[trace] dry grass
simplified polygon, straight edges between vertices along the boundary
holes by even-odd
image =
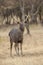
[[[13,57],[10,57],[10,44],[8,34],[9,30],[10,32],[11,27],[4,28],[0,29],[1,30],[0,33],[0,65],[43,65],[43,27],[39,26],[41,25],[36,26],[32,26],[34,25],[30,26],[30,29],[31,35],[30,37],[27,33],[26,35],[26,31],[25,29],[24,35],[23,48],[23,54],[25,55],[21,56],[17,56],[15,52],[14,47],[13,48],[13,52],[12,50]]]

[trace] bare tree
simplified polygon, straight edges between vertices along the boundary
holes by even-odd
[[[40,10],[40,13],[41,13],[41,8],[40,7],[41,7],[41,5],[43,4],[43,0],[35,0],[33,1],[33,0],[31,0],[30,4],[31,4],[31,12],[30,12],[30,15],[31,15],[31,22],[37,23],[37,14],[39,13]],[[40,15],[42,15],[40,14]],[[41,17],[40,18],[41,18]]]
[[[28,15],[28,11],[31,17],[31,21],[35,21],[33,22],[37,23],[37,14],[39,14],[41,20],[41,13],[40,15],[41,11],[41,7],[43,2],[43,0],[10,0],[12,1],[8,0],[4,0],[4,2],[2,2],[7,4],[4,4],[5,7],[8,6],[6,7],[13,6],[13,7],[15,11],[15,8],[19,7],[20,9],[18,10],[20,10],[20,14],[22,14],[22,21],[24,21],[25,16],[26,12]],[[16,12],[17,14],[18,12],[19,11]],[[1,1],[2,0],[0,0],[0,1]],[[8,1],[10,2],[7,2]]]

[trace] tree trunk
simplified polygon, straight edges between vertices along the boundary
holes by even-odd
[[[37,24],[37,12],[35,12],[34,4],[32,4],[32,7],[30,15],[31,13],[31,23],[32,23],[35,24],[33,23]]]
[[[41,8],[40,6],[39,13],[39,17],[41,23]]]
[[[22,21],[24,21],[25,14],[24,11],[24,1],[22,0],[22,2],[19,0],[21,12],[22,14]]]

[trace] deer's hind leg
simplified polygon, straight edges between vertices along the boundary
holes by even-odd
[[[13,43],[11,39],[10,40],[10,56],[12,56],[12,47]]]
[[[20,45],[21,55],[23,55],[22,47],[22,43],[20,43]]]

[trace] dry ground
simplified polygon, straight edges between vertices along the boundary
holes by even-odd
[[[17,56],[15,52],[14,47],[13,48],[13,52],[12,50],[13,57],[10,57],[10,44],[8,34],[9,32],[12,27],[12,26],[7,27],[5,28],[6,27],[1,27],[0,30],[0,65],[43,65],[43,27],[39,26],[41,25],[35,26],[37,25],[32,25],[31,27],[30,25],[30,30],[31,36],[28,35],[25,29],[24,35],[23,48],[23,54],[25,55],[21,56]]]

